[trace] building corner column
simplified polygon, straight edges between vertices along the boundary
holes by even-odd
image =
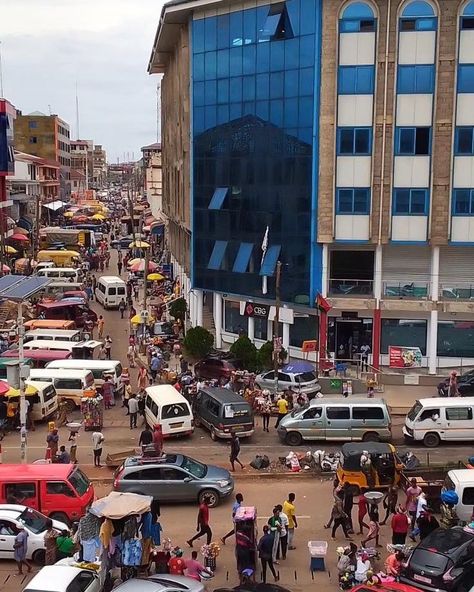
[[[319,359],[319,363],[327,359],[327,344],[328,322],[328,316],[326,311],[321,310],[318,316],[319,324]]]
[[[322,249],[322,260],[321,283],[321,294],[325,299],[328,295],[328,288],[329,280],[328,282],[329,266],[329,244],[323,244]]]
[[[202,326],[203,324],[203,291],[201,290],[195,290],[195,315],[196,325],[198,326]]]
[[[437,371],[437,351],[438,329],[438,319],[439,315],[437,306],[439,295],[439,276],[440,254],[440,246],[432,246],[431,273],[431,291],[432,309],[430,315],[429,342],[428,345],[428,371],[430,375],[435,375]]]
[[[376,370],[380,369],[381,335],[381,302],[383,294],[382,275],[382,260],[383,248],[381,244],[377,244],[375,252],[374,279],[374,286],[373,286],[375,302],[375,308],[373,312],[372,350],[372,365]]]
[[[290,324],[286,322],[282,322],[282,345],[284,349],[288,351],[289,346],[290,342]],[[288,308],[288,306],[284,304],[283,308]]]
[[[255,321],[254,317],[248,317],[247,332],[248,337],[251,342],[253,343],[255,338]]]
[[[223,299],[221,293],[213,293],[214,301],[214,314],[215,336],[215,342],[217,350],[222,348],[222,329],[223,307]]]

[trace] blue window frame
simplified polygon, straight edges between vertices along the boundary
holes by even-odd
[[[339,66],[338,85],[338,90],[339,94],[373,94],[374,90],[374,66]]]
[[[353,2],[346,7],[342,13],[339,24],[340,32],[348,33],[355,32],[374,32],[376,28],[376,22],[372,8],[364,2]]]
[[[252,243],[241,243],[233,266],[233,272],[238,273],[245,273],[247,270],[251,255],[253,250],[254,244]]]
[[[336,191],[336,214],[364,215],[368,215],[370,210],[370,188],[338,188]]]
[[[402,12],[400,23],[400,31],[410,31],[437,30],[437,19],[433,7],[427,2],[421,0],[417,0],[406,5]]]
[[[428,193],[428,189],[410,188],[405,188],[401,189],[394,189],[393,194],[393,215],[427,215]]]
[[[337,147],[338,155],[370,155],[372,150],[372,128],[368,127],[361,128],[345,127],[340,127],[337,131]]]
[[[452,208],[452,216],[470,216],[474,215],[474,189],[456,189],[453,191]]]
[[[434,87],[435,69],[434,65],[398,65],[397,88],[397,92],[400,94],[432,94],[434,91]]]
[[[276,264],[278,260],[280,253],[281,249],[281,245],[273,245],[269,246],[264,256],[260,271],[260,275],[269,277],[274,275]]]
[[[395,155],[410,155],[414,156],[425,155],[429,155],[431,148],[431,127],[397,127],[395,134]]]
[[[474,127],[470,126],[460,126],[456,128],[455,135],[455,155],[474,155]]]
[[[460,19],[460,29],[465,30],[470,30],[474,29],[474,2],[470,1],[464,8],[463,13]]]
[[[219,187],[216,188],[209,204],[208,209],[213,210],[220,210],[226,197],[228,193],[228,187]]]
[[[458,93],[474,93],[474,64],[458,64],[458,78],[457,89]]]
[[[260,40],[278,40],[291,39],[294,37],[293,28],[291,22],[285,3],[281,2],[270,6],[269,11],[262,29],[259,35]],[[247,11],[243,11],[245,16]]]
[[[210,257],[207,268],[210,270],[216,270],[214,271],[220,270],[225,253],[227,247],[228,241],[223,241],[217,240],[214,244],[213,250]]]

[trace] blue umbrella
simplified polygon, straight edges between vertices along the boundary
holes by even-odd
[[[296,373],[301,373],[314,371],[314,364],[304,361],[299,362],[291,363],[283,367],[283,372]]]

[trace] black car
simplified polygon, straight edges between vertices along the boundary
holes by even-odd
[[[410,556],[402,571],[401,582],[407,583],[427,591],[467,592],[471,587],[471,583],[474,576],[474,534],[460,527],[455,527],[448,529],[438,528],[419,543]]]
[[[471,370],[462,375],[458,376],[457,381],[458,385],[458,389],[460,396],[474,396],[474,370]],[[449,383],[449,377],[438,384],[438,392],[439,396],[444,397],[448,397]]]
[[[124,250],[128,249],[130,245],[133,241],[133,237],[129,236],[131,237],[122,237],[118,239],[111,241],[110,246],[115,249],[119,248]]]

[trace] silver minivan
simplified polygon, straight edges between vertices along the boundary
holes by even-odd
[[[348,441],[364,441],[368,442],[391,441],[391,418],[387,404],[383,399],[353,398],[326,398],[312,399],[310,404],[302,409],[292,411],[282,419],[278,427],[278,434],[281,440],[290,446],[298,446],[305,440]]]

